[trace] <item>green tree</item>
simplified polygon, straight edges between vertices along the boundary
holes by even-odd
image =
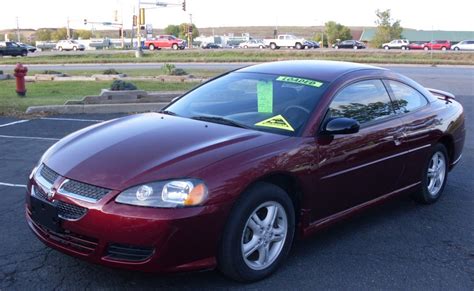
[[[56,30],[56,31],[52,33],[51,38],[56,41],[62,40],[67,38],[67,29],[65,28],[60,28]]]
[[[164,30],[165,34],[174,35],[175,37],[179,37],[180,33],[180,26],[178,25],[168,25]]]
[[[329,21],[325,23],[325,35],[327,39],[327,41],[329,45],[335,43],[339,38],[339,40],[343,40],[352,39],[352,36],[349,28],[341,24],[337,23],[334,21]]]
[[[88,30],[75,30],[74,32],[75,38],[88,39],[90,39],[92,36],[92,32]]]
[[[49,29],[40,29],[36,31],[36,40],[41,41],[50,41],[52,38],[52,31]]]
[[[377,8],[376,13],[377,18],[375,22],[377,26],[376,32],[371,42],[372,46],[376,47],[380,47],[384,43],[388,42],[394,39],[398,39],[402,37],[402,33],[403,29],[400,24],[401,20],[395,20],[391,18],[391,10],[389,9],[382,11]]]
[[[183,24],[179,25],[180,30],[180,34],[179,37],[185,39],[187,38],[187,28],[189,24],[187,23],[181,23]],[[193,39],[199,36],[199,32],[194,23],[193,26],[193,30],[192,35]]]

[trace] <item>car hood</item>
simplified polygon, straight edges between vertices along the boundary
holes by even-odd
[[[43,162],[54,171],[67,178],[115,190],[122,190],[137,184],[160,180],[187,177],[192,173],[207,166],[241,152],[284,139],[289,137],[279,135],[167,115],[155,113],[150,113],[130,116],[91,126],[74,133],[66,137],[53,146],[43,157]]]

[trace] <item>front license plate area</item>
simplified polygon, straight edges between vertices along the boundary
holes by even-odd
[[[62,232],[61,219],[59,218],[57,208],[53,204],[39,199],[33,196],[30,197],[31,205],[32,217],[33,221],[50,230],[56,232]]]

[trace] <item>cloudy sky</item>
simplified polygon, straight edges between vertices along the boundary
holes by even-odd
[[[434,29],[445,30],[457,30],[474,31],[474,19],[472,15],[471,1],[464,0],[452,1],[386,0],[343,0],[337,1],[293,0],[289,1],[273,0],[187,0],[187,12],[181,11],[181,0],[160,0],[160,2],[174,3],[178,5],[165,8],[156,8],[147,10],[147,23],[151,23],[156,29],[169,25],[189,21],[189,13],[192,13],[193,21],[198,27],[227,26],[320,25],[326,21],[333,20],[348,26],[370,26],[374,25],[376,9],[391,9],[393,18],[400,19],[403,27],[428,30]],[[119,19],[123,16],[125,26],[130,28],[134,8],[138,7],[138,0],[84,0],[78,1],[56,0],[34,0],[12,1],[2,0],[0,7],[0,29],[15,28],[17,16],[21,28],[60,27],[65,27],[69,16],[71,27],[80,29],[91,28],[83,25],[83,19],[99,22],[113,21],[115,9]],[[149,3],[156,1],[150,0],[140,0]],[[148,8],[153,5],[143,5]]]

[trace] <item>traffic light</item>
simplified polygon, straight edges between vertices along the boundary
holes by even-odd
[[[186,0],[183,0],[182,5],[182,10],[185,11],[186,11]]]
[[[87,19],[84,19],[84,25],[87,25]]]
[[[139,23],[140,25],[144,25],[145,23],[145,8],[140,8],[139,15]]]
[[[193,25],[189,25],[188,28],[188,33],[192,34],[193,32]]]
[[[137,16],[135,15],[133,15],[133,26],[136,27],[137,25]]]

